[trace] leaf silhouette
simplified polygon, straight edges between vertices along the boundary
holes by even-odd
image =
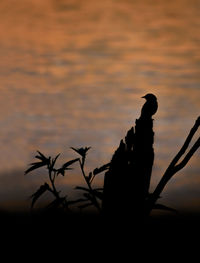
[[[60,152],[54,159],[52,159],[51,165],[51,169],[53,169],[58,157],[60,156]]]
[[[108,163],[98,168],[95,168],[93,171],[93,175],[96,175],[108,169],[110,165],[110,163]]]
[[[92,177],[92,172],[90,172],[88,176],[89,177],[86,177],[88,181],[90,181]]]
[[[78,159],[80,158],[76,158],[76,159],[71,160],[67,162],[64,164],[63,164],[62,168],[66,169],[68,167],[74,163],[80,160]]]
[[[46,207],[49,209],[56,209],[57,208],[66,200],[65,197],[61,197],[63,198],[57,198],[53,201]]]
[[[57,170],[57,177],[60,173],[63,177],[65,174],[65,169],[63,168],[61,168]]]
[[[78,148],[70,147],[72,149],[83,157],[85,157],[87,152],[91,147],[87,147],[83,148],[82,146],[82,148]]]
[[[71,160],[67,162],[64,164],[63,165],[61,168],[57,169],[57,177],[60,173],[63,177],[65,175],[65,171],[68,170],[72,170],[72,168],[68,168],[68,167],[79,160],[79,158],[77,158],[72,160]]]
[[[42,161],[47,161],[50,159],[44,156],[46,155],[42,154],[40,151],[36,151],[39,153],[39,156],[37,155],[34,157],[41,160]]]
[[[25,171],[25,175],[26,174],[30,172],[43,166],[47,165],[47,163],[43,162],[37,162],[29,164],[32,165],[30,168]]]
[[[45,192],[51,188],[49,186],[46,182],[44,185],[40,186],[40,188],[31,196],[32,200],[31,208],[33,208],[33,207],[35,203],[41,195]]]
[[[34,170],[46,165],[49,165],[51,158],[52,157],[46,158],[40,151],[36,151],[40,154],[38,155],[37,155],[34,157],[38,159],[42,162],[36,162],[29,164],[32,166],[26,170],[25,173],[26,174]]]

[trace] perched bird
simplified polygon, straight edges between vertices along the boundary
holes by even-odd
[[[151,119],[152,115],[153,115],[157,112],[158,106],[157,99],[155,95],[150,93],[149,93],[144,96],[141,98],[145,98],[146,100],[145,104],[143,106],[141,112],[141,114],[140,118],[143,119]]]

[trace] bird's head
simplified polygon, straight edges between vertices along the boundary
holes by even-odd
[[[154,95],[155,94],[149,93],[147,94],[141,98],[145,98],[147,100],[157,100],[156,96]]]

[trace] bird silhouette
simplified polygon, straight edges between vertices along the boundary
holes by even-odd
[[[158,106],[157,99],[155,95],[150,93],[149,93],[144,96],[141,98],[145,98],[146,100],[145,104],[143,106],[141,112],[141,114],[140,118],[143,119],[151,119],[152,115],[153,115],[157,112]]]

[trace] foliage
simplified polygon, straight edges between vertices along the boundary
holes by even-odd
[[[57,161],[60,155],[60,153],[54,157],[47,157],[38,150],[36,156],[37,162],[31,163],[29,168],[24,172],[27,174],[42,167],[47,167],[49,183],[44,182],[35,193],[31,195],[32,202],[30,207],[33,208],[35,204],[46,192],[50,192],[53,197],[53,201],[46,207],[49,209],[54,209],[61,208],[66,211],[70,211],[70,206],[76,204],[81,209],[86,207],[93,206],[101,213],[104,209],[102,205],[106,197],[105,186],[105,178],[109,175],[111,179],[107,185],[111,185],[107,192],[111,202],[108,204],[111,204],[110,208],[114,207],[116,212],[120,211],[120,202],[123,206],[125,201],[129,200],[129,206],[136,208],[139,203],[137,211],[144,217],[148,217],[152,209],[158,209],[171,211],[175,211],[175,210],[157,202],[161,193],[168,182],[176,173],[185,167],[193,155],[200,146],[200,139],[199,137],[188,152],[184,155],[189,146],[190,143],[200,124],[200,117],[198,117],[194,125],[190,131],[183,145],[166,170],[164,174],[152,193],[148,192],[151,174],[151,168],[149,175],[148,182],[143,179],[143,183],[147,183],[146,191],[142,189],[144,185],[138,180],[141,180],[141,169],[146,176],[146,170],[144,173],[144,158],[142,148],[146,151],[146,146],[148,142],[136,136],[133,126],[128,132],[125,138],[125,142],[121,140],[120,145],[113,156],[112,161],[94,169],[87,174],[85,170],[85,164],[88,151],[91,147],[76,148],[72,147],[70,148],[77,153],[80,157],[66,161],[60,168],[56,168]],[[67,195],[61,196],[60,191],[58,191],[55,182],[58,176],[65,176],[75,163],[79,164],[81,173],[84,179],[86,186],[76,186],[75,189],[83,191],[82,192],[83,197],[76,200],[68,200]],[[96,176],[102,172],[106,172],[104,179],[104,188],[93,188],[93,182]],[[142,132],[139,121],[136,119],[136,129],[139,135],[146,138],[146,134]],[[153,135],[152,126],[148,124],[150,127],[149,131],[145,130],[150,136],[150,147],[153,142]],[[135,170],[133,169],[135,164],[137,165],[138,182],[136,177],[131,176]],[[134,146],[137,150],[137,152],[141,157],[142,162],[137,162],[138,157],[133,150]],[[123,195],[127,197],[121,201],[122,197],[120,194],[120,188],[124,188]],[[153,157],[150,165],[151,167],[153,164]],[[123,186],[122,185],[127,178],[129,178]],[[145,159],[149,162],[148,155]],[[127,176],[128,175],[125,180],[123,176]],[[153,152],[149,153],[153,156]],[[144,192],[143,196],[140,195]]]
[[[56,163],[60,155],[59,153],[55,158],[50,157],[46,157],[44,154],[39,151],[36,152],[39,154],[34,157],[40,161],[31,163],[29,168],[24,172],[27,174],[33,171],[42,167],[46,167],[48,171],[48,175],[49,183],[45,182],[45,183],[41,185],[37,191],[31,195],[32,202],[30,207],[33,208],[36,202],[41,197],[47,192],[49,192],[53,195],[54,199],[47,207],[49,209],[53,209],[62,208],[67,211],[71,211],[69,207],[71,205],[78,204],[79,209],[94,205],[98,211],[101,211],[100,203],[102,199],[102,192],[103,188],[93,188],[92,185],[94,178],[99,174],[108,169],[109,164],[107,164],[95,169],[87,175],[85,171],[85,165],[86,157],[88,150],[92,147],[79,148],[75,148],[71,147],[75,152],[79,154],[79,158],[73,159],[66,162],[60,167],[56,169]],[[78,162],[81,170],[81,172],[86,184],[86,187],[77,186],[75,189],[83,191],[83,198],[75,200],[68,200],[66,196],[61,196],[55,184],[56,178],[61,175],[61,176],[65,176],[68,170],[72,170],[71,166]]]

